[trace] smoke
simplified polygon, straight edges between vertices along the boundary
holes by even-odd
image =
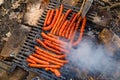
[[[104,46],[99,44],[95,44],[95,42],[91,40],[85,39],[78,45],[79,46],[75,49],[72,49],[71,52],[71,54],[69,54],[68,58],[71,63],[75,66],[76,66],[81,69],[85,69],[92,72],[97,71],[102,73],[104,72],[109,73],[115,70],[117,63],[116,65],[117,61],[107,54],[109,54],[109,53],[104,47]]]

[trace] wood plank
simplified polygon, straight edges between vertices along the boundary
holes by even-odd
[[[106,47],[111,53],[111,55],[114,55],[114,52],[118,50],[120,50],[120,40],[119,36],[118,36],[111,30],[109,30],[105,28],[106,29],[103,29],[101,33],[99,35],[100,40],[101,40]]]
[[[17,55],[20,48],[23,43],[24,42],[29,31],[29,28],[26,27],[22,25],[18,27],[17,27],[13,30],[12,34],[9,39],[8,42],[6,42],[1,52],[1,55],[5,57],[9,57],[10,54],[13,53],[16,55]],[[11,74],[8,73],[8,72],[1,70],[0,71],[1,72],[0,75],[0,80],[21,80],[26,76],[27,72],[24,70],[20,68],[19,68],[15,69],[15,71]],[[4,67],[5,66],[1,63],[0,62],[0,66]],[[5,67],[10,67],[6,65]]]

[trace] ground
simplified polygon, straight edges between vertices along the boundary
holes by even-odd
[[[12,54],[17,55],[18,52],[20,47],[21,47],[26,38],[27,34],[28,34],[32,27],[36,27],[38,21],[40,16],[41,16],[43,11],[46,7],[49,1],[47,0],[0,0],[0,53],[1,51],[0,56],[1,59],[5,59],[7,57],[9,57],[11,53]],[[120,36],[120,1],[118,0],[94,0],[94,5],[92,9],[96,11],[98,13],[94,20],[89,20],[94,23],[95,26],[94,27],[95,30],[100,32],[101,31],[105,28],[106,28],[112,31],[117,37],[118,35],[117,41]],[[35,76],[37,75],[30,72],[29,71],[30,75],[28,76],[27,77],[27,72],[20,68],[17,68],[15,72],[12,76],[11,74],[5,72],[4,70],[0,69],[0,80],[23,80],[23,78],[27,78],[29,80]],[[80,7],[82,0],[62,0],[62,2],[70,5]],[[24,73],[18,76],[16,75],[20,73],[22,73],[20,72]],[[117,76],[119,76],[119,71],[118,74],[116,73]],[[104,41],[102,42],[105,44],[106,44]],[[3,65],[1,62],[0,65]],[[102,16],[102,21],[101,19]],[[88,79],[91,80],[93,79]],[[9,68],[8,66],[7,68]]]

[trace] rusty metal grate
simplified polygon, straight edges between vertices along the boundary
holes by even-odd
[[[14,61],[16,65],[23,68],[28,71],[32,71],[38,74],[46,79],[51,80],[68,80],[73,78],[73,75],[75,75],[75,73],[72,73],[71,68],[74,66],[70,66],[73,64],[67,64],[63,67],[62,67],[60,71],[62,76],[58,78],[58,77],[55,76],[52,72],[46,71],[43,69],[30,68],[27,64],[26,60],[27,56],[29,56],[33,51],[34,53],[34,45],[38,45],[39,47],[43,47],[41,46],[40,46],[37,44],[35,40],[37,39],[35,38],[39,38],[43,39],[42,38],[40,35],[40,34],[42,31],[42,29],[41,29],[43,25],[45,19],[46,13],[47,15],[47,10],[52,9],[54,9],[60,6],[61,3],[54,0],[51,0],[48,6],[44,12],[43,13],[40,19],[37,27],[33,27],[29,34],[28,35],[27,39],[26,40],[22,46],[20,51],[19,52],[19,53],[13,61]],[[71,14],[75,13],[79,11],[79,8],[75,7],[72,7],[66,4],[64,4],[64,11],[63,13],[67,11],[68,9],[72,9],[73,10],[72,13],[71,12],[68,18],[68,19],[73,15]]]

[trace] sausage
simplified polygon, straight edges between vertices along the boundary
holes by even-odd
[[[38,63],[43,64],[47,64],[48,66],[49,63],[45,61],[41,60],[40,60],[37,58],[31,55],[28,57],[32,60],[33,60]]]
[[[48,36],[52,37],[56,39],[59,39],[59,37],[54,35],[50,33],[48,33]]]
[[[53,72],[57,77],[60,77],[61,75],[60,71],[58,69],[46,68],[44,69],[48,71],[49,70]]]
[[[48,10],[44,23],[44,26],[47,26],[47,21],[50,15],[51,11],[52,10]]]
[[[67,38],[65,37],[66,33],[66,32],[69,26],[70,22],[69,20],[65,28],[62,33],[62,37]]]
[[[60,71],[57,69],[52,69],[52,70],[57,77],[60,77],[61,75]]]
[[[57,31],[56,35],[60,34],[59,33],[59,31],[66,20],[68,16],[70,13],[71,12],[73,11],[70,9],[66,11],[68,12],[65,13],[65,16],[64,16],[62,21],[59,25],[56,31]]]
[[[50,32],[50,33],[54,33],[53,32],[57,25],[62,14],[62,12],[64,7],[61,3],[60,10],[60,11],[57,18],[56,22],[55,22],[53,27],[51,31]]]
[[[68,38],[68,40],[70,40],[74,31],[74,30],[76,23],[74,23],[70,31]]]
[[[35,64],[37,63],[33,60],[29,58],[27,58],[26,61],[33,64]]]
[[[36,43],[37,42],[45,48],[49,50],[58,54],[63,54],[59,51],[54,49],[47,46],[45,46],[47,45],[43,43],[40,39],[36,39]]]
[[[63,63],[61,63],[51,60],[40,55],[34,53],[33,55],[32,53],[33,56],[46,61],[52,63],[56,65],[63,66]]]
[[[35,46],[35,49],[41,51],[39,52],[43,52],[43,53],[56,58],[65,58],[66,56],[66,54],[58,55],[52,53],[42,49],[37,46]]]
[[[73,46],[74,46],[78,45],[81,40],[82,40],[83,35],[86,24],[86,17],[84,17],[83,20],[82,25],[80,30],[80,34],[77,40],[78,41],[73,42]]]
[[[54,42],[59,43],[65,46],[67,45],[67,43],[60,40],[55,39],[50,37],[43,32],[41,32],[42,37],[46,39]]]
[[[69,32],[74,23],[77,19],[77,17],[80,15],[76,14],[68,27],[68,28],[66,32],[66,38],[68,38]]]
[[[36,53],[42,56],[43,56],[48,59],[61,63],[68,63],[68,61],[66,60],[61,60],[54,57],[52,57],[39,51],[40,50],[35,50]]]
[[[60,66],[58,65],[47,65],[35,64],[27,64],[31,67],[38,68],[60,68]]]
[[[43,42],[50,47],[63,52],[68,53],[69,53],[69,51],[57,46],[50,43],[51,42],[45,41]]]
[[[67,25],[68,24],[68,20],[66,20],[62,26],[59,32],[59,36],[62,36],[63,31]]]
[[[72,21],[76,14],[77,13],[73,13],[73,14],[70,19],[70,23]]]
[[[52,22],[49,26],[45,26],[41,29],[46,30],[50,30],[52,28],[56,21],[58,17],[59,11],[57,8],[56,11],[55,16]]]
[[[82,21],[82,17],[80,16],[76,24],[75,29],[71,38],[70,42],[72,45],[72,41],[73,42],[77,31],[81,21]]]
[[[60,44],[55,42],[50,41],[45,39],[44,41],[46,41],[52,44],[61,48],[66,49],[66,46]]]
[[[70,21],[71,23],[74,17],[75,17],[76,13],[74,13],[70,19],[67,25],[62,34],[63,35],[61,36],[66,38],[66,32],[69,27],[70,23]]]
[[[68,40],[70,33],[70,32],[73,26],[74,26],[74,22],[71,26],[69,26],[66,32],[66,35],[65,35]]]
[[[59,29],[60,25],[61,24],[63,19],[65,15],[63,13],[61,17],[58,22],[58,23],[54,29],[52,33],[51,31],[52,34],[56,34],[57,30],[59,31],[58,27]]]
[[[49,25],[51,23],[54,16],[54,10],[51,10],[51,12],[47,21],[47,25]]]

